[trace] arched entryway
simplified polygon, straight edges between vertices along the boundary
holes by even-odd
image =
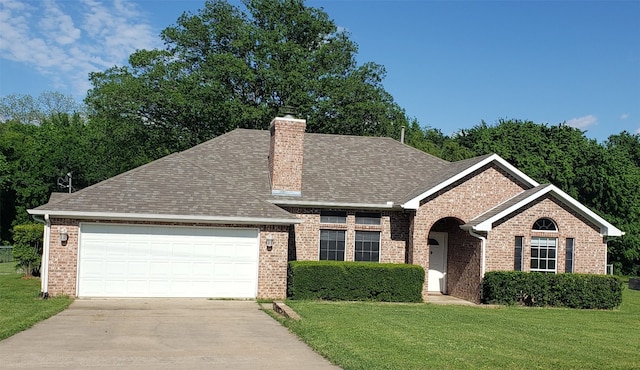
[[[435,222],[429,231],[429,267],[427,271],[427,289],[429,293],[439,293],[446,294],[476,302],[480,300],[481,266],[481,244],[479,240],[460,228],[465,222],[453,217],[445,217]]]

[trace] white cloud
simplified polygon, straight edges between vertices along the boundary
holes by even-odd
[[[640,126],[635,132],[635,134],[640,134]]]
[[[623,113],[620,117],[621,120],[625,120],[629,118],[629,114],[627,113]]]
[[[567,125],[575,128],[582,129],[595,125],[597,123],[597,119],[598,118],[593,115],[589,115],[577,118],[573,118],[567,121]]]
[[[126,64],[129,55],[138,49],[150,49],[163,46],[158,34],[147,20],[136,4],[129,0],[82,0],[75,3],[61,0],[47,0],[41,3],[32,2],[25,0],[2,0],[0,11],[0,58],[24,64],[34,68],[37,72],[50,78],[57,89],[83,97],[90,86],[87,75],[91,72],[101,71],[113,66]]]

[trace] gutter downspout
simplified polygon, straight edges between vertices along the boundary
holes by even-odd
[[[483,236],[476,233],[471,229],[468,230],[468,231],[470,235],[477,238],[481,240],[481,278],[483,278],[485,274],[486,266],[486,237]]]
[[[41,294],[42,298],[47,299],[49,295],[48,292],[48,269],[49,261],[50,239],[50,221],[49,214],[46,214],[41,218],[36,215],[33,216],[34,220],[41,223],[45,225],[44,229],[43,252],[42,260],[41,265]]]

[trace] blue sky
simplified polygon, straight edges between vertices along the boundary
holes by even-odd
[[[388,73],[383,85],[410,117],[415,117],[422,125],[441,129],[446,135],[473,126],[483,121],[491,124],[504,117],[553,124],[564,122],[587,131],[587,136],[601,141],[624,130],[640,134],[640,1],[416,1],[326,0],[306,2],[308,6],[323,7],[338,26],[348,31],[359,46],[358,62],[372,61],[384,65]],[[178,0],[45,0],[40,1],[0,0],[0,95],[17,94],[39,95],[42,91],[58,91],[82,99],[90,85],[87,78],[89,72],[125,64],[129,55],[135,50],[162,47],[159,31],[175,22],[183,11],[195,12],[204,6],[204,1]]]

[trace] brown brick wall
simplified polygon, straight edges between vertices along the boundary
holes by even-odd
[[[442,190],[423,200],[413,219],[411,245],[412,253],[409,259],[412,263],[420,265],[428,272],[429,260],[428,235],[433,226],[438,220],[449,217],[457,219],[461,225],[521,192],[524,188],[523,184],[494,164],[490,164],[480,169]],[[477,278],[469,278],[475,272],[471,270],[465,270],[458,279],[459,287],[476,285]],[[471,248],[472,243],[475,249],[466,251],[476,256],[481,244],[468,242],[467,248]],[[428,300],[427,289],[428,285],[426,281],[423,290],[423,297]],[[455,295],[458,290],[453,288],[451,294]],[[456,273],[460,269],[456,267],[452,270]],[[477,257],[469,261],[477,261]],[[472,279],[465,282],[464,278]],[[453,246],[450,240],[449,247]]]
[[[288,252],[290,256],[294,256],[298,260],[319,260],[320,229],[341,230],[346,230],[345,255],[345,260],[353,262],[355,253],[355,231],[381,231],[380,263],[405,263],[407,243],[409,239],[409,214],[401,211],[381,211],[381,225],[355,225],[355,212],[372,212],[364,210],[346,210],[334,209],[330,211],[347,211],[347,219],[345,224],[320,224],[320,209],[296,208],[286,208],[287,211],[304,220],[303,223],[295,225],[295,244],[291,246],[296,250]]]
[[[210,227],[229,227],[256,228],[260,229],[260,235],[258,277],[258,298],[281,299],[286,298],[287,260],[289,226],[241,225],[210,225],[194,223],[130,222],[125,224],[140,225]],[[77,269],[78,263],[78,242],[79,220],[67,219],[51,219],[51,226],[49,265],[48,292],[51,296],[62,295],[76,296]],[[61,244],[59,234],[63,227],[67,229],[69,237],[67,243]],[[266,235],[272,235],[275,244],[270,252],[266,247]],[[105,223],[124,224],[122,221],[82,220],[82,222],[93,223]]]
[[[606,267],[606,245],[597,227],[587,220],[577,214],[570,208],[551,196],[547,196],[536,201],[517,213],[495,223],[492,230],[488,233],[487,248],[486,271],[499,270],[514,270],[514,246],[516,236],[523,236],[523,271],[529,271],[531,237],[535,236],[554,237],[558,239],[557,250],[557,272],[561,273],[565,271],[565,264],[566,238],[575,238],[574,245],[574,272],[604,274]],[[552,219],[557,224],[558,232],[547,232],[533,231],[532,227],[536,220],[543,217]]]
[[[304,145],[304,135],[306,124],[305,120],[289,118],[276,118],[271,123],[270,129],[271,135],[269,161],[269,166],[271,177],[271,186],[272,190],[281,191],[295,191],[300,192],[302,189],[302,173]]]
[[[78,247],[79,225],[78,220],[66,219],[51,219],[50,242],[49,249],[48,292],[51,296],[60,295],[76,296],[76,288],[78,257]],[[68,237],[68,241],[64,243],[60,243],[60,233],[63,228],[67,228]]]
[[[289,228],[288,226],[261,226],[260,231],[259,262],[258,277],[258,291],[257,298],[270,299],[286,299],[287,273],[287,263]],[[273,236],[273,248],[269,251],[266,245],[266,240],[267,236]]]

